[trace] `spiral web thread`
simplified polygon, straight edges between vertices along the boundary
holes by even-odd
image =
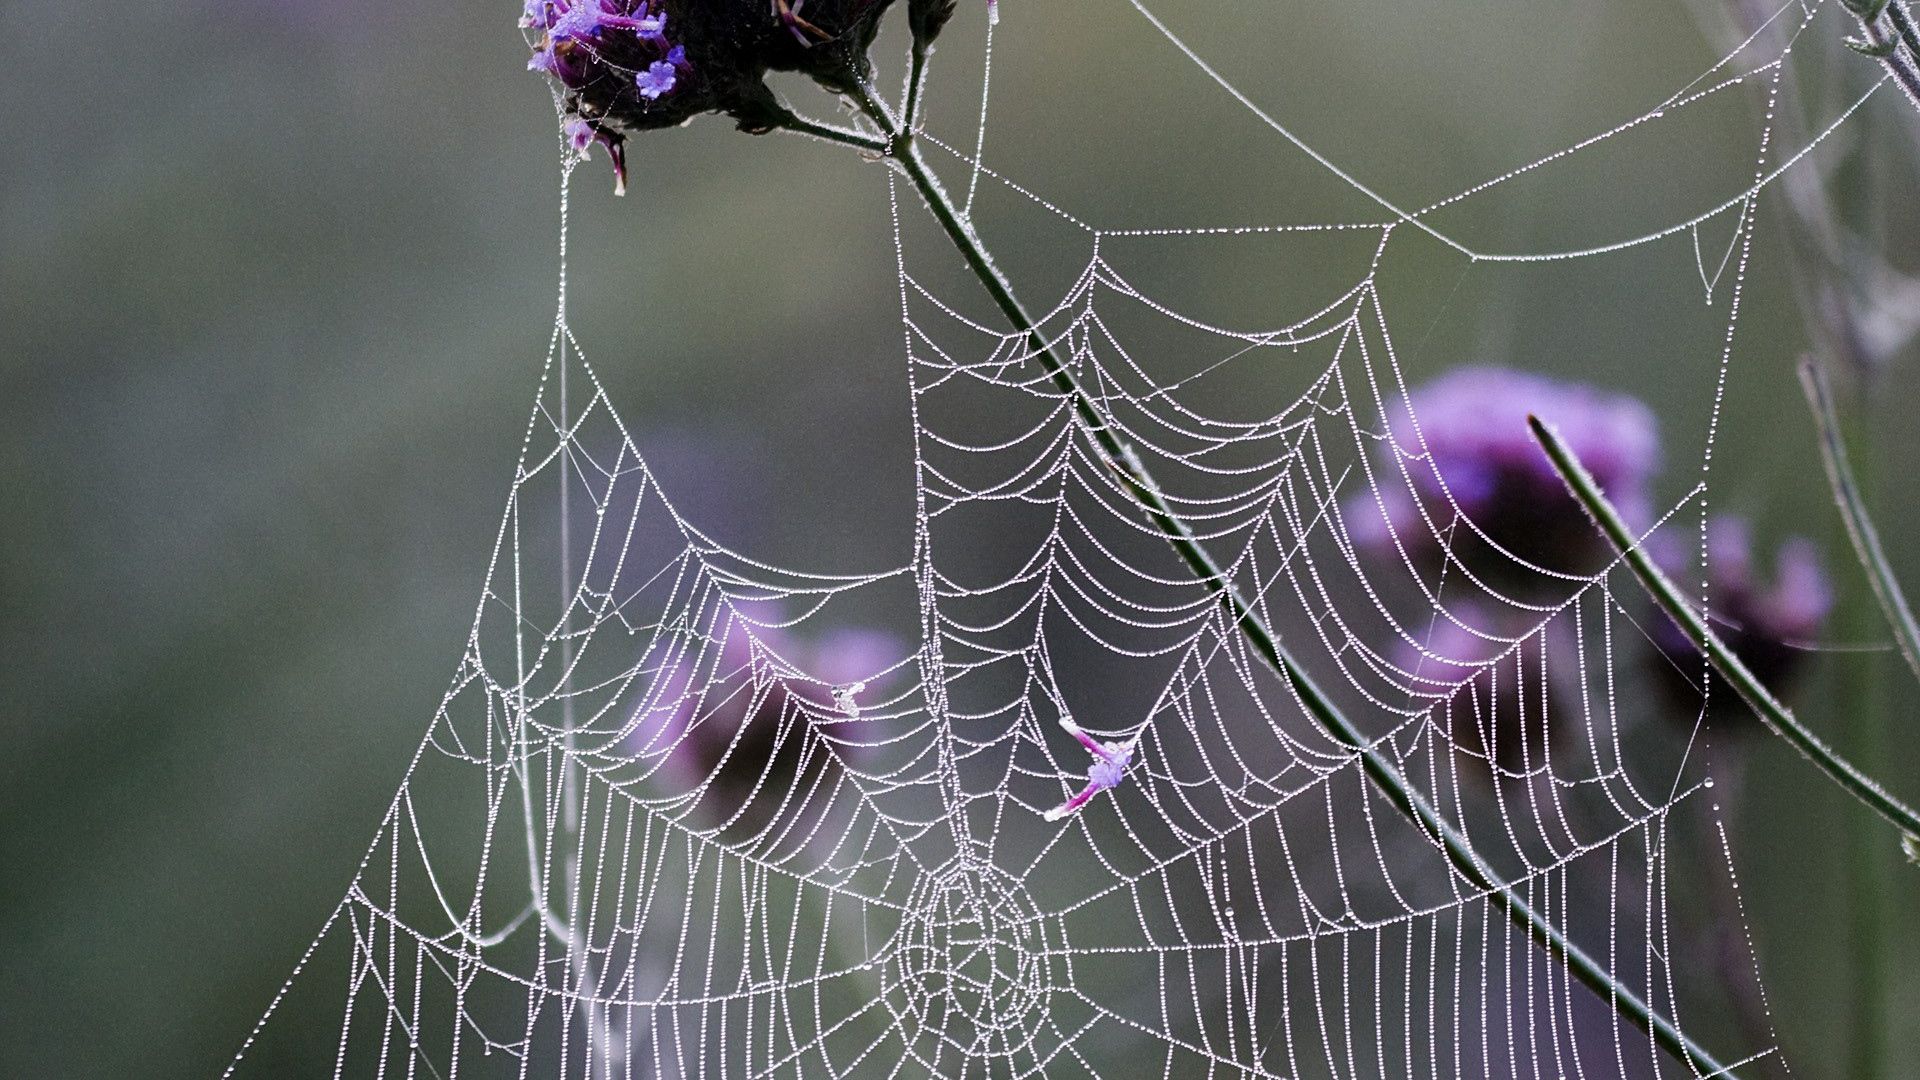
[[[775,568],[712,540],[678,513],[643,461],[567,327],[564,281],[553,339],[472,631],[449,689],[350,888],[227,1071],[296,1058],[318,1075],[387,1077],[1132,1076],[1689,1076],[1533,942],[1368,786],[1355,751],[1322,732],[1143,517],[1016,334],[963,313],[977,298],[915,276],[913,254],[951,255],[915,238],[910,190],[891,198],[917,468],[913,559],[887,572],[833,576]],[[1646,763],[1628,753],[1634,710],[1615,649],[1639,632],[1605,574],[1574,578],[1512,559],[1499,577],[1413,556],[1362,557],[1349,518],[1433,469],[1421,445],[1392,445],[1380,417],[1406,390],[1377,274],[1410,242],[1436,242],[1467,263],[1599,258],[1646,246],[1692,262],[1722,297],[1719,380],[1727,378],[1757,198],[1868,99],[1837,112],[1803,145],[1775,146],[1770,118],[1757,136],[1752,183],[1689,221],[1584,249],[1507,255],[1474,251],[1429,222],[1447,207],[1728,94],[1776,96],[1788,48],[1747,43],[1652,110],[1574,147],[1413,212],[1393,207],[1280,127],[1137,2],[1135,8],[1228,96],[1382,209],[1377,222],[1103,230],[937,140],[982,188],[1037,207],[1082,237],[1085,268],[1040,320],[1042,331],[1260,614],[1507,884],[1684,1031],[1697,1028],[1669,893],[1677,878],[1732,878],[1711,784],[1694,750]],[[1297,234],[1351,240],[1352,287],[1283,325],[1247,331],[1187,316],[1131,284],[1114,251]],[[810,645],[875,596],[921,639],[854,671]],[[1079,787],[1090,758],[1057,724],[1063,716],[1134,753],[1124,781],[1057,823],[1041,816]],[[1210,378],[1251,365],[1282,367],[1301,389],[1287,402],[1209,399]],[[1737,1066],[1783,1070],[1767,1029],[1724,1053]],[[268,1055],[276,1034],[331,1015],[330,1039]],[[1670,844],[1676,814],[1709,812],[1711,847]],[[1481,640],[1467,657],[1426,648],[1447,622]],[[1523,630],[1495,640],[1459,612],[1490,607]],[[1788,45],[1821,13],[1792,4],[1771,30]],[[1474,521],[1427,517],[1442,549],[1476,533]],[[1702,248],[1700,225],[1733,221],[1724,258]]]

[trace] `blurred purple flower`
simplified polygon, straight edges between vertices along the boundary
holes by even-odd
[[[1385,551],[1397,540],[1411,550],[1433,549],[1455,520],[1455,507],[1494,544],[1520,558],[1558,570],[1588,568],[1605,546],[1531,434],[1525,420],[1532,413],[1554,425],[1631,524],[1650,519],[1650,481],[1660,458],[1656,423],[1649,409],[1637,399],[1508,369],[1469,366],[1455,370],[1393,402],[1386,412],[1387,455],[1378,471],[1380,500],[1367,495],[1349,502],[1347,511],[1352,537],[1360,546]],[[1465,543],[1472,532],[1464,524],[1452,530],[1452,541]],[[1393,455],[1405,458],[1405,479]],[[1489,567],[1506,560],[1487,559]]]
[[[1447,616],[1438,617],[1421,646],[1399,638],[1387,658],[1416,699],[1431,699],[1435,705],[1437,718],[1446,721],[1449,737],[1458,751],[1487,761],[1490,773],[1505,781],[1539,771],[1559,748],[1566,728],[1559,698],[1549,683],[1543,693],[1541,665],[1526,662],[1534,638],[1512,641],[1498,632],[1499,619],[1479,604],[1462,604]],[[1524,633],[1530,628],[1520,625],[1515,632]]]
[[[797,661],[808,674],[831,687],[866,683],[899,663],[910,652],[895,635],[875,629],[863,627],[839,627],[826,632],[813,642],[796,650]],[[796,688],[799,693],[817,704],[831,700],[831,694],[816,694],[814,684],[804,683]],[[876,681],[869,690],[877,690],[881,684]]]
[[[858,760],[864,747],[857,730],[860,708],[883,696],[910,651],[895,636],[867,628],[838,628],[809,641],[782,627],[779,609],[770,603],[738,602],[721,616],[711,639],[693,638],[677,643],[681,652],[665,657],[652,676],[626,746],[637,756],[660,759],[659,777],[669,789],[690,791],[707,784],[703,813],[716,822],[741,818],[757,823],[770,813],[804,768],[820,768],[824,758],[804,753],[802,730],[810,725],[831,740],[839,757]]]
[[[1707,534],[1708,610],[1716,632],[1767,687],[1777,694],[1787,691],[1802,668],[1808,645],[1820,638],[1833,602],[1831,585],[1813,544],[1802,537],[1789,538],[1778,550],[1771,582],[1761,582],[1755,564],[1750,526],[1744,519],[1727,516],[1710,519]],[[1661,614],[1649,629],[1663,688],[1675,699],[1681,719],[1691,725],[1702,696],[1697,684],[1705,668],[1701,655],[1677,624]],[[1751,715],[1736,693],[1716,676],[1708,698],[1716,717],[1747,718]],[[1669,572],[1679,572],[1692,561],[1683,556],[1681,545],[1663,532],[1652,547],[1655,556]]]

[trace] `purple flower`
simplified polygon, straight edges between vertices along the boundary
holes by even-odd
[[[1380,497],[1364,496],[1348,504],[1349,527],[1356,544],[1376,550],[1390,550],[1396,541],[1413,554],[1451,540],[1457,557],[1478,556],[1477,570],[1511,563],[1515,557],[1556,569],[1590,569],[1605,546],[1527,428],[1526,417],[1534,413],[1555,426],[1631,524],[1650,519],[1650,481],[1659,459],[1656,423],[1650,411],[1637,399],[1508,369],[1471,366],[1455,370],[1389,405],[1380,464],[1375,471]]]
[[[548,23],[550,35],[557,40],[596,41],[606,29],[630,30],[645,39],[649,36],[644,29],[650,21],[645,17],[646,5],[642,4],[635,14],[626,14],[614,6],[619,0],[549,0],[559,13],[558,19]],[[664,14],[654,24],[656,28],[664,26]]]
[[[585,157],[596,137],[595,128],[590,122],[578,116],[566,118],[563,127],[563,134],[568,144],[576,154]]]
[[[1802,537],[1789,538],[1778,550],[1771,582],[1761,582],[1755,566],[1750,528],[1745,520],[1725,515],[1709,521],[1707,535],[1708,608],[1714,630],[1769,689],[1779,693],[1787,689],[1801,669],[1808,645],[1820,638],[1833,602],[1832,589],[1814,546]],[[1700,679],[1706,668],[1699,652],[1677,624],[1661,614],[1649,630],[1663,687],[1679,707],[1676,715],[1691,726],[1701,701]],[[1708,700],[1717,718],[1744,719],[1750,715],[1736,693],[1716,676]],[[1672,574],[1689,563],[1676,539],[1661,534],[1654,545],[1654,555]]]
[[[842,757],[853,759],[863,755],[862,726],[876,721],[858,716],[860,705],[880,704],[910,652],[892,636],[872,629],[840,628],[806,641],[784,628],[778,607],[767,603],[739,602],[722,611],[707,636],[673,642],[645,687],[625,741],[626,748],[664,788],[678,793],[705,789],[700,811],[713,822],[758,822],[772,812],[803,770],[823,768],[824,756],[806,750],[806,727],[826,734]]]
[[[1488,774],[1507,782],[1541,770],[1558,749],[1566,726],[1557,689],[1537,662],[1537,638],[1529,636],[1515,640],[1500,633],[1504,628],[1519,634],[1550,632],[1546,627],[1535,631],[1525,619],[1510,620],[1520,625],[1502,627],[1501,620],[1482,605],[1465,603],[1438,617],[1421,645],[1398,639],[1389,657],[1395,681],[1403,681],[1414,700],[1429,700],[1457,752],[1486,761]]]
[[[554,14],[551,0],[525,0],[523,13],[517,25],[523,28],[540,28],[545,29],[551,26]]]
[[[1391,662],[1406,677],[1416,694],[1450,696],[1466,684],[1488,675],[1496,658],[1509,651],[1513,644],[1479,628],[1493,620],[1479,605],[1463,605],[1449,615],[1438,615],[1423,643],[1416,645],[1401,638],[1395,641]]]
[[[683,45],[667,41],[667,14],[663,5],[657,12],[649,3],[630,0],[525,0],[521,26],[542,31],[527,67],[552,77],[568,90],[567,136],[575,151],[584,154],[592,140],[605,144],[615,167],[616,194],[624,193],[626,178],[621,124],[611,119],[609,108],[615,103],[634,104],[633,92],[611,93],[614,86],[633,86],[644,108],[675,89],[694,68]],[[591,135],[583,133],[582,124],[591,129]]]
[[[591,147],[596,142],[605,147],[614,169],[616,178],[615,195],[624,195],[627,177],[623,138],[618,134],[608,130],[603,126],[578,115],[566,117],[562,127],[563,135],[570,149],[582,158],[588,157]]]
[[[664,9],[656,14],[647,14],[647,7],[643,3],[634,22],[633,28],[641,39],[664,44],[666,40],[666,27],[668,16]]]
[[[825,632],[816,640],[799,651],[799,657],[808,674],[835,688],[874,681],[898,665],[907,654],[899,639],[890,633],[866,627],[842,627]],[[808,687],[801,691],[818,702],[819,697]]]
[[[527,65],[528,70],[542,73],[557,78],[563,78],[558,54],[550,44],[537,49],[530,58]]]
[[[640,94],[649,100],[654,100],[672,91],[678,80],[677,68],[670,62],[663,60],[653,62],[636,76],[636,82]]]
[[[1099,792],[1113,789],[1121,783],[1130,764],[1134,750],[1133,741],[1123,744],[1098,741],[1082,729],[1069,717],[1063,716],[1059,722],[1062,728],[1075,738],[1094,759],[1086,774],[1087,782],[1080,790],[1063,803],[1045,812],[1044,820],[1056,821],[1077,812],[1091,801]]]

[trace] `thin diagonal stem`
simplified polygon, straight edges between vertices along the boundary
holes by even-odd
[[[912,182],[937,222],[1058,390],[1070,401],[1078,424],[1110,464],[1123,485],[1201,583],[1212,592],[1240,632],[1287,685],[1310,717],[1337,741],[1357,755],[1365,775],[1398,810],[1429,835],[1460,874],[1595,993],[1609,1002],[1619,1016],[1649,1035],[1662,1049],[1705,1076],[1735,1075],[1580,948],[1511,886],[1501,882],[1458,829],[1408,780],[1388,754],[1361,733],[1306,672],[1167,501],[1133,449],[1121,440],[1014,294],[1011,285],[925,161],[912,134],[866,83],[857,83],[856,102],[889,141],[889,157]]]
[[[1820,447],[1827,476],[1850,539],[1909,668],[1920,678],[1920,629],[1886,557],[1876,529],[1866,509],[1848,457],[1830,387],[1823,372],[1811,359],[1803,360],[1800,370],[1802,384],[1820,434]]]
[[[1565,483],[1616,548],[1653,599],[1706,656],[1718,674],[1736,690],[1761,720],[1842,788],[1909,837],[1920,837],[1920,815],[1838,754],[1794,716],[1711,629],[1700,612],[1693,607],[1652,560],[1587,471],[1557,434],[1535,416],[1528,423]]]

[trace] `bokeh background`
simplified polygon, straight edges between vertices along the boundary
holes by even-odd
[[[0,8],[0,456],[0,1075],[206,1077],[222,1067],[343,890],[443,690],[470,623],[553,319],[560,200],[553,109],[512,26],[513,8],[271,1],[248,6],[176,2]],[[826,571],[900,565],[910,546],[909,426],[884,169],[845,150],[789,137],[746,138],[716,119],[635,143],[632,194],[615,200],[603,160],[579,173],[573,196],[572,320],[612,399],[677,504],[714,536],[774,563]],[[1709,68],[1731,39],[1736,16],[1714,5],[1309,5],[1162,0],[1154,9],[1264,107],[1390,199],[1422,206],[1638,115]],[[1209,85],[1129,5],[1108,0],[1002,0],[986,161],[1084,218],[1106,225],[1199,225],[1348,220],[1366,207]],[[1631,259],[1489,269],[1414,247],[1395,264],[1403,364],[1415,379],[1470,360],[1529,367],[1638,393],[1659,409],[1670,452],[1661,494],[1676,499],[1695,481],[1714,393],[1729,281],[1707,298],[1683,238]],[[1780,745],[1762,744],[1730,821],[1746,907],[1784,1045],[1799,1076],[1846,1076],[1857,986],[1844,835],[1864,835],[1892,905],[1884,1008],[1893,1076],[1920,1073],[1920,887],[1889,837]],[[1649,231],[1726,199],[1750,180],[1763,94],[1743,91],[1448,212],[1444,225],[1489,250],[1548,250]],[[1811,533],[1854,591],[1792,369],[1814,335],[1800,299],[1825,270],[1804,257],[1782,198],[1764,199],[1713,471],[1716,504],[1752,515],[1763,537]],[[1813,157],[1837,215],[1909,267],[1920,232],[1915,116],[1883,91]],[[1353,275],[1305,247],[1172,243],[1133,253],[1136,273],[1202,309],[1260,313],[1263,299]],[[1920,583],[1920,440],[1920,357],[1906,349],[1863,395],[1879,514],[1899,571]],[[1910,798],[1920,751],[1914,689],[1894,654],[1870,648],[1818,653],[1800,699],[1813,727],[1846,738],[1863,691],[1886,700],[1883,771]],[[1817,125],[1873,74],[1836,45],[1845,23],[1831,10],[1809,27],[1783,107]],[[971,139],[984,23],[972,4],[939,53],[933,130]],[[1014,204],[986,199],[979,226],[1037,298],[1087,252],[1023,240]],[[1843,646],[1885,645],[1871,620],[1833,632]],[[1732,235],[1725,217],[1701,230],[1709,264]],[[818,115],[834,106],[789,86]]]

